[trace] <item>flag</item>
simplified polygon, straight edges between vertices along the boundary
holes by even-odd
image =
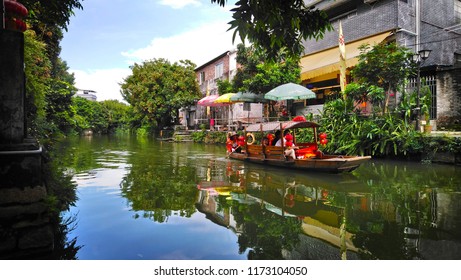
[[[343,34],[341,22],[339,22],[339,38],[338,42],[339,44],[340,58],[340,62],[339,66],[340,70],[340,84],[341,90],[344,96],[344,91],[347,83],[346,78],[346,52],[344,35]]]

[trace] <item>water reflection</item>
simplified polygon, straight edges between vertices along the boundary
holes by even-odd
[[[359,199],[366,199],[367,186],[358,184],[357,180],[350,174],[335,176],[324,180],[313,174],[309,176],[294,172],[288,177],[285,172],[274,169],[266,169],[250,165],[246,166],[229,160],[226,164],[226,173],[225,178],[219,178],[200,182],[196,187],[201,191],[196,208],[207,214],[207,217],[212,221],[230,228],[239,235],[240,252],[249,249],[249,259],[329,259],[348,258],[358,258],[354,255],[358,250],[351,240],[352,234],[345,230],[345,206],[334,201],[343,201],[341,194],[347,186],[355,182],[350,189],[352,194]],[[332,254],[334,247],[341,248]]]
[[[251,248],[249,258],[266,259],[340,259],[459,259],[461,255],[460,233],[461,215],[459,200],[460,196],[460,179],[454,175],[458,168],[449,166],[423,166],[411,163],[404,165],[400,163],[374,162],[352,174],[334,175],[303,174],[293,171],[287,176],[287,172],[231,162],[226,162],[226,178],[221,177],[200,183],[197,187],[201,192],[198,202],[198,209],[207,213],[211,221],[230,227],[239,234],[239,242],[241,249]]]
[[[82,192],[80,199],[85,201],[75,207],[75,212],[79,212],[79,223],[75,237],[80,238],[80,245],[102,249],[103,245],[91,242],[102,239],[95,234],[103,236],[113,246],[124,248],[124,252],[110,258],[134,258],[141,255],[149,259],[177,258],[234,259],[238,258],[259,259],[461,259],[461,167],[385,161],[373,161],[362,166],[352,173],[332,175],[298,172],[233,161],[225,158],[224,147],[217,145],[205,145],[189,143],[164,143],[142,139],[116,140],[94,138],[91,142],[80,139],[70,143],[70,154],[62,153],[68,160],[68,166],[81,188],[108,190],[97,195],[90,191]],[[84,247],[78,256],[85,258],[109,258],[108,253],[90,257]],[[205,232],[193,232],[190,227],[192,221]],[[117,201],[123,201],[124,209],[115,208]],[[86,215],[85,208],[91,206],[93,216]],[[171,224],[178,226],[179,231],[171,231]],[[146,238],[154,233],[157,238]],[[119,239],[119,235],[132,237]],[[94,215],[94,211],[106,214]],[[109,215],[113,219],[103,219]]]

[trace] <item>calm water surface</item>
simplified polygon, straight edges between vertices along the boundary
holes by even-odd
[[[461,167],[442,165],[372,160],[352,173],[339,175],[307,173],[285,169],[270,168],[226,159],[224,146],[189,143],[169,143],[148,139],[93,137],[72,139],[64,143],[60,155],[65,165],[77,184],[78,201],[64,216],[76,219],[68,239],[76,238],[79,249],[77,255],[78,259],[151,259],[214,259],[218,260],[239,259],[461,259]]]

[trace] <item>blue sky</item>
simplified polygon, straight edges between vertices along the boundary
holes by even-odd
[[[127,75],[131,73],[129,66],[147,60],[157,58],[164,58],[172,62],[182,59],[190,59],[199,66],[228,50],[235,48],[232,42],[233,31],[226,31],[229,27],[228,22],[232,19],[230,10],[235,1],[230,0],[224,8],[207,0],[83,0],[83,10],[75,10],[75,16],[71,17],[68,32],[64,32],[64,37],[61,43],[61,58],[67,62],[71,72],[75,74],[77,87],[81,89],[91,89],[97,92],[98,101],[109,99],[115,99],[122,100],[119,85]]]

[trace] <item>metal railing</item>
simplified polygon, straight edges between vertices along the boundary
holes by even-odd
[[[250,124],[267,122],[272,121],[281,121],[288,120],[288,118],[284,117],[241,117],[240,118],[231,120],[223,118],[212,118],[214,119],[206,118],[199,118],[194,120],[195,122],[194,129],[197,130],[204,128],[208,130],[223,131],[233,131],[242,130]]]
[[[431,98],[430,115],[430,119],[436,119],[437,117],[437,99],[436,76],[431,75],[429,76],[422,76],[421,79],[421,87],[425,86],[428,87],[431,93]],[[413,79],[409,79],[406,89],[409,92],[416,89],[417,85],[417,82],[415,78],[411,78]]]

